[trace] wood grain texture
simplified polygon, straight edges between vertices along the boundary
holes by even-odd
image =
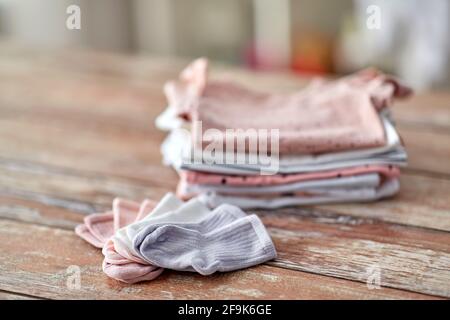
[[[73,231],[76,225],[82,223],[83,217],[80,212],[74,211],[79,207],[74,207],[74,203],[61,200],[60,198],[58,202],[47,201],[47,204],[44,200],[50,199],[42,196],[42,195],[35,200],[24,199],[23,195],[15,196],[0,196],[0,218],[5,219],[24,222],[39,225],[44,225],[57,228],[70,230]],[[94,210],[90,209],[88,210],[91,212]]]
[[[373,219],[400,224],[422,227],[446,231],[450,231],[450,189],[450,182],[447,178],[436,175],[432,177],[408,173],[404,172],[400,179],[401,188],[399,193],[391,199],[387,199],[373,203],[361,204],[341,204],[317,206],[317,208],[321,208],[337,213]]]
[[[263,214],[263,222],[268,227],[279,253],[278,258],[273,264],[289,268],[365,282],[369,271],[374,268],[379,269],[381,274],[381,284],[385,286],[447,297],[450,297],[450,283],[447,281],[450,277],[450,234],[446,232],[407,227],[366,219],[308,211],[301,209],[279,210],[276,214],[270,213]]]
[[[20,196],[23,198],[64,207],[82,213],[91,213],[94,211],[111,207],[112,200],[116,197],[124,197],[140,201],[146,198],[159,199],[170,189],[166,187],[159,187],[153,184],[101,175],[95,175],[88,173],[77,171],[71,171],[64,168],[58,168],[17,162],[12,168],[9,160],[7,165],[3,166],[0,163],[0,194],[15,196]]]
[[[40,300],[40,298],[31,296],[18,294],[5,291],[0,291],[0,300]]]
[[[75,236],[73,232],[40,226],[0,220],[0,242],[4,245],[3,252],[9,259],[2,258],[0,265],[0,290],[12,290],[19,293],[57,299],[212,299],[216,298],[229,299],[388,299],[396,298],[413,299],[425,299],[429,296],[386,288],[369,290],[365,284],[268,266],[260,266],[241,271],[214,275],[207,278],[189,273],[179,273],[167,271],[155,281],[134,285],[127,285],[111,279],[101,272],[102,253]],[[80,289],[71,289],[67,285],[68,277],[72,274],[67,272],[67,267],[74,265],[81,267]]]
[[[421,228],[413,228],[385,222],[376,217],[355,217],[320,208],[280,210],[275,213],[259,212],[273,237],[280,255],[277,261],[277,266],[365,282],[367,270],[378,265],[385,275],[383,285],[396,288],[442,296],[450,296],[449,287],[445,284],[450,275],[445,266],[450,264],[450,234]],[[89,192],[80,199],[83,193],[63,187],[77,185],[75,181],[65,178],[53,178],[47,171],[45,179],[40,180],[35,177],[27,177],[51,192],[43,199],[54,199],[50,204],[52,210],[48,209],[48,205],[37,197],[24,202],[25,193],[20,194],[20,201],[13,197],[3,197],[0,213],[3,217],[63,228],[71,229],[78,221],[71,212],[74,208],[74,204],[84,204],[88,210],[102,204],[95,193]],[[88,179],[78,179],[82,187],[92,188],[93,182]],[[71,194],[75,194],[80,198],[69,202],[60,200]],[[109,205],[114,194],[104,201],[104,207]],[[383,203],[398,203],[392,200],[378,203],[373,206]],[[53,188],[44,184],[57,182]],[[27,193],[33,195],[38,194],[36,189]],[[409,257],[406,261],[401,257]],[[89,201],[100,202],[95,204]],[[40,212],[46,212],[43,216]]]
[[[449,133],[450,129],[450,92],[434,92],[430,93],[424,92],[414,96],[413,98],[397,103],[393,109],[395,120],[405,126],[412,128]]]
[[[21,197],[23,199],[51,205],[86,214],[105,209],[110,208],[112,199],[117,196],[124,197],[139,201],[147,197],[158,200],[163,194],[174,189],[177,178],[173,172],[168,170],[167,174],[174,177],[169,179],[175,185],[171,188],[165,183],[161,187],[159,177],[151,181],[153,174],[146,178],[150,182],[127,178],[118,178],[108,175],[94,174],[76,169],[69,169],[31,163],[0,159],[0,195]],[[450,231],[450,201],[447,195],[450,194],[450,181],[446,179],[407,173],[401,176],[401,192],[393,198],[371,203],[357,204],[345,204],[316,206],[316,208],[341,214],[372,219],[400,224]],[[9,186],[16,186],[12,190]],[[165,172],[162,168],[161,175]]]
[[[86,214],[110,208],[112,199],[119,196],[139,201],[147,197],[156,199],[175,188],[177,177],[174,171],[161,165],[159,146],[165,135],[152,126],[154,119],[164,108],[166,103],[162,90],[165,81],[175,76],[188,61],[162,58],[136,57],[86,51],[40,51],[0,42],[0,299],[28,297],[32,298],[167,299],[185,298],[292,299],[322,298],[329,299],[420,299],[450,296],[450,133],[450,93],[421,93],[393,108],[400,133],[407,146],[410,164],[401,177],[401,191],[395,198],[368,204],[342,204],[257,212],[268,227],[279,253],[278,259],[265,265],[237,272],[206,277],[184,273],[166,272],[157,281],[136,285],[124,285],[108,278],[100,271],[101,253],[75,236],[72,229]],[[286,73],[251,72],[214,63],[212,70],[212,78],[227,77],[257,90],[281,91],[286,92],[301,88],[309,79]],[[80,290],[69,290],[66,285],[66,267],[79,264],[82,271],[82,286]],[[382,289],[370,291],[365,284],[369,269],[379,267]]]

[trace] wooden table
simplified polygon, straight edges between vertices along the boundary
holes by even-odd
[[[2,42],[0,46],[0,298],[177,299],[227,298],[244,299],[386,299],[421,299],[450,297],[450,93],[419,94],[409,101],[397,105],[394,110],[399,130],[410,154],[410,164],[401,177],[401,193],[393,199],[367,204],[350,204],[302,207],[271,211],[258,211],[271,234],[279,253],[278,260],[245,270],[206,277],[193,274],[167,271],[155,281],[129,286],[108,278],[101,270],[102,253],[73,234],[73,228],[86,214],[110,208],[112,199],[117,196],[138,200],[148,197],[158,199],[176,186],[177,176],[172,169],[161,165],[159,146],[165,135],[154,128],[153,119],[164,109],[166,102],[162,90],[163,82],[174,77],[187,62],[162,58],[136,57],[91,52],[37,51]],[[265,90],[288,91],[302,86],[306,80],[293,75],[256,73],[215,65],[212,76],[227,76],[253,87]],[[71,265],[80,266],[81,286],[77,289],[67,285]],[[366,285],[369,274],[376,278],[379,273],[381,288]]]

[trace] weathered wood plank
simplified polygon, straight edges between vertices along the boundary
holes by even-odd
[[[437,264],[449,263],[450,241],[450,234],[419,228],[409,228],[400,225],[380,222],[380,218],[353,218],[347,214],[338,214],[325,210],[293,208],[270,213],[262,213],[265,217],[264,223],[270,227],[280,253],[281,266],[361,281],[364,271],[374,265],[382,265],[388,276],[387,286],[446,296],[448,288],[436,288],[431,292],[427,291],[427,285],[432,284],[438,285],[450,275],[444,272],[430,268],[431,274],[424,280],[424,284],[411,285],[421,277],[421,270],[428,267],[421,259],[436,259]],[[9,212],[8,219],[16,215],[16,219],[29,220],[29,212],[39,212],[34,202],[28,203],[33,206],[29,208],[26,202],[13,199],[4,197],[5,201],[0,211]],[[46,214],[48,218],[43,221],[41,215],[34,217],[36,222],[56,226],[60,225],[58,210],[55,214]],[[358,253],[360,259],[355,261],[345,260],[355,256],[353,248],[366,253],[367,257]],[[395,262],[406,269],[399,273],[395,269]],[[60,179],[70,186],[75,185],[70,180]],[[401,261],[400,256],[410,256],[409,260]],[[336,252],[328,258],[323,252]],[[47,177],[43,182],[59,180]],[[416,265],[412,268],[406,268],[405,263]],[[84,197],[86,203],[96,198]],[[79,197],[80,192],[74,192],[74,197]],[[384,267],[385,259],[390,259],[388,264]],[[39,204],[42,210],[46,210],[46,206]],[[316,246],[312,250],[304,245]],[[332,259],[325,262],[320,258]],[[418,251],[422,250],[420,254],[414,259]],[[70,229],[74,224],[67,224]],[[343,271],[339,266],[345,265]],[[54,190],[62,191],[55,186]],[[88,179],[86,185],[91,186]],[[361,215],[357,210],[355,215]],[[289,211],[289,215],[282,214]],[[440,220],[445,222],[449,218]],[[71,210],[70,206],[65,210]]]
[[[317,206],[317,208],[342,214],[368,218],[407,225],[425,227],[439,230],[450,231],[450,181],[447,179],[442,179],[435,177],[428,177],[407,173],[403,173],[400,179],[401,187],[399,194],[392,198],[373,203],[361,204],[338,204]]]
[[[399,130],[400,134],[404,140],[408,154],[408,168],[441,174],[447,178],[450,174],[450,134],[443,132],[432,132],[419,129],[413,129],[399,124]]]
[[[0,291],[0,300],[39,300],[39,298],[37,297],[28,296],[5,291]]]
[[[161,89],[164,81],[175,76],[185,63],[168,59],[136,58],[111,54],[59,52],[51,53],[6,46],[7,50],[0,51],[0,217],[9,219],[0,222],[12,225],[17,235],[35,233],[42,234],[22,248],[30,258],[10,253],[16,259],[6,267],[4,290],[14,291],[14,283],[19,283],[20,293],[34,295],[30,284],[37,283],[36,291],[49,298],[58,297],[62,271],[51,274],[32,263],[34,259],[51,269],[70,261],[75,264],[80,263],[70,246],[79,239],[72,239],[58,252],[61,238],[73,238],[73,233],[61,229],[71,229],[81,218],[76,212],[87,213],[109,207],[114,195],[140,200],[145,197],[158,198],[168,190],[173,190],[177,179],[173,171],[160,165],[159,145],[165,135],[156,131],[151,123],[166,103]],[[381,285],[449,297],[449,234],[430,229],[449,230],[450,128],[449,94],[424,94],[398,105],[394,111],[410,155],[410,168],[402,178],[402,191],[395,199],[362,205],[322,206],[310,209],[289,209],[276,215],[261,212],[281,254],[274,264],[285,269],[264,266],[203,281],[204,278],[168,273],[167,278],[157,285],[160,291],[150,297],[208,297],[229,296],[238,298],[271,297],[270,289],[276,290],[279,298],[295,297],[292,292],[305,289],[298,283],[313,282],[302,297],[345,297],[386,298],[413,295],[407,297],[425,297],[393,289],[369,290],[361,283],[321,276],[326,275],[365,282],[367,267],[380,266]],[[260,90],[292,90],[304,86],[304,80],[290,75],[275,75],[227,69],[228,77]],[[110,285],[112,280],[99,280],[99,262],[89,264],[87,270],[88,286],[77,293],[64,292],[64,296],[72,298],[97,297],[97,281],[103,281],[98,288],[107,292],[102,298],[124,297],[123,291],[138,292],[135,298],[149,298],[148,292],[140,293],[140,287]],[[47,247],[40,251],[32,244],[45,242]],[[14,263],[25,273],[14,275]],[[224,69],[218,66],[212,76],[223,74]],[[284,279],[273,283],[269,281],[272,277]],[[205,288],[210,296],[196,292]],[[44,263],[43,253],[52,252]],[[29,222],[17,225],[13,219]],[[53,228],[39,227],[32,224],[46,225]],[[163,292],[166,284],[172,291]],[[176,290],[181,283],[183,287],[180,292]],[[9,253],[13,246],[6,246]]]
[[[64,229],[73,230],[75,226],[83,221],[83,215],[82,215],[74,210],[78,209],[73,207],[73,202],[67,203],[60,200],[59,203],[63,204],[58,206],[56,203],[47,204],[42,201],[25,199],[17,196],[4,196],[0,195],[0,218],[13,220],[54,227]],[[89,205],[89,207],[93,207],[93,205]],[[91,208],[89,212],[93,212]]]
[[[325,275],[365,282],[371,269],[375,268],[379,270],[381,277],[381,284],[385,286],[446,297],[450,297],[450,233],[420,228],[407,227],[364,219],[352,219],[347,216],[320,215],[294,208],[271,213],[260,213],[273,238],[279,254],[275,265]]]
[[[100,267],[102,256],[100,252],[77,237],[73,232],[4,220],[0,220],[0,241],[3,246],[0,267],[0,289],[48,298],[61,299],[208,299],[312,299],[425,299],[431,296],[386,288],[369,290],[365,284],[268,266],[260,266],[236,272],[214,275],[207,278],[197,275],[167,271],[155,281],[134,285],[127,285],[108,278],[103,274]],[[72,265],[80,266],[81,273],[81,285],[79,289],[71,289],[66,286],[68,278],[67,268]]]
[[[35,72],[50,73],[58,72],[62,78],[73,78],[79,75],[85,75],[107,79],[111,78],[134,83],[145,83],[147,87],[161,86],[165,80],[175,77],[180,70],[189,62],[184,59],[178,59],[158,57],[131,57],[126,55],[103,52],[99,53],[87,50],[74,52],[70,50],[51,51],[26,48],[10,43],[0,43],[0,65],[4,71],[8,71],[8,75],[13,76],[25,72],[30,73],[30,69]],[[410,99],[398,102],[393,109],[396,117],[399,122],[409,126],[448,130],[450,126],[450,110],[447,105],[450,98],[449,92],[420,92]],[[307,84],[308,78],[287,72],[283,73],[255,72],[217,63],[213,63],[212,77],[226,77],[261,90],[294,90]],[[46,76],[39,79],[45,81]]]
[[[157,199],[161,198],[170,189],[156,184],[138,183],[136,181],[72,171],[59,168],[22,163],[0,162],[0,195],[17,197],[38,202],[44,204],[65,208],[72,211],[83,213],[87,213],[111,207],[112,200],[116,197],[128,198],[140,201],[146,198]]]
[[[161,134],[155,135],[135,130],[131,123],[128,128],[123,128],[111,126],[100,126],[93,123],[91,127],[88,122],[82,123],[65,122],[53,123],[50,117],[47,122],[43,118],[41,123],[36,123],[37,120],[22,121],[19,116],[9,120],[4,118],[0,119],[0,157],[18,159],[30,159],[34,162],[43,163],[68,168],[81,169],[87,172],[102,173],[110,176],[131,178],[149,182],[159,180],[159,184],[174,187],[176,182],[176,175],[170,168],[161,166],[161,156],[159,150],[159,145],[164,138]]]
[[[16,158],[44,160],[51,164],[72,166],[75,158],[78,165],[84,169],[101,170],[120,175],[139,176],[133,165],[138,164],[145,169],[160,161],[159,146],[164,137],[164,133],[159,132],[153,127],[152,120],[164,107],[165,101],[160,90],[149,92],[146,88],[104,83],[100,84],[94,79],[62,80],[50,78],[44,81],[30,81],[28,91],[16,84],[17,92],[5,85],[0,86],[0,155]],[[450,136],[450,132],[432,131],[421,127],[417,128],[400,124],[399,131],[405,142],[409,156],[409,168],[450,175]],[[81,152],[86,156],[81,159],[76,159]],[[40,87],[35,83],[48,82]],[[145,170],[141,176],[148,174]]]
[[[165,193],[174,189],[164,185],[160,187],[159,180],[152,182],[143,182],[132,179],[117,178],[107,175],[95,175],[75,170],[69,170],[25,162],[13,162],[0,159],[0,195],[11,196],[21,199],[87,214],[110,207],[112,199],[117,196],[133,199],[139,201],[147,197],[157,200]],[[317,206],[319,212],[334,212],[343,215],[359,217],[407,225],[450,231],[450,201],[447,196],[450,192],[450,180],[423,176],[406,173],[401,176],[401,192],[393,198],[372,203],[356,204],[345,204]],[[175,186],[176,176],[171,179]],[[33,204],[30,210],[35,209]]]
[[[160,112],[166,103],[161,88],[167,78],[158,74],[153,77],[152,71],[156,64],[149,61],[150,67],[147,81],[143,83],[134,81],[132,77],[126,77],[124,66],[118,74],[123,76],[102,78],[105,70],[117,68],[115,64],[107,62],[99,71],[95,69],[86,75],[70,76],[67,71],[72,64],[64,69],[63,65],[53,71],[49,65],[39,74],[29,77],[30,68],[37,68],[35,62],[31,63],[27,60],[21,62],[28,63],[25,67],[10,68],[13,75],[3,74],[0,89],[0,109],[3,118],[15,120],[26,118],[35,123],[43,119],[47,125],[51,122],[53,127],[56,117],[63,127],[77,127],[78,135],[86,135],[85,132],[104,126],[110,128],[118,126],[116,131],[120,131],[125,140],[129,131],[138,131],[145,137],[147,144],[132,144],[136,148],[147,148],[155,132],[157,144],[162,141],[163,134],[155,131],[150,121]],[[450,108],[446,108],[449,94],[441,93],[411,99],[400,104],[399,108],[394,109],[400,118],[400,131],[408,147],[411,168],[422,170],[430,170],[442,173],[450,174],[448,146],[450,140],[447,132],[431,132],[426,125],[411,127],[411,123],[428,123],[442,127],[450,125]],[[251,83],[261,87],[274,84],[274,76],[270,77],[236,70],[228,73],[241,80],[252,79]],[[114,138],[109,135],[109,131],[102,130],[102,137],[95,140],[109,142]],[[110,59],[117,59],[127,66],[133,65],[133,60],[128,61],[126,57],[118,56]],[[23,127],[28,125],[18,123],[15,133],[30,134]],[[284,86],[297,85],[295,78],[289,77],[289,81],[280,81]],[[48,138],[58,129],[50,129],[39,134]],[[49,58],[38,59],[37,65],[49,63]],[[425,107],[420,107],[428,97],[432,101]],[[78,63],[82,65],[84,60],[73,57]],[[30,142],[17,139],[12,143]],[[6,123],[2,123],[6,130],[11,130]],[[39,127],[30,131],[38,134]],[[92,147],[102,151],[94,142]],[[133,133],[129,140],[136,141]],[[3,131],[1,136],[9,137]],[[406,118],[404,126],[401,118]],[[79,131],[81,124],[84,132]],[[281,86],[278,78],[275,82]],[[119,146],[114,147],[119,150]]]
[[[132,56],[118,53],[100,52],[93,50],[50,50],[27,47],[12,43],[6,43],[2,41],[0,44],[0,66],[9,72],[15,72],[25,70],[63,72],[68,73],[73,76],[80,74],[101,76],[107,78],[116,78],[151,83],[154,79],[163,77],[167,78],[176,76],[180,71],[190,61],[186,59],[170,57],[157,56]]]
[[[67,50],[52,52],[21,47],[17,45],[1,43],[0,48],[0,65],[10,81],[16,76],[26,74],[20,78],[23,82],[20,87],[29,88],[26,84],[30,79],[30,69],[35,73],[46,73],[45,75],[59,74],[66,82],[78,75],[89,76],[93,78],[100,77],[104,80],[116,79],[134,84],[140,83],[153,88],[161,87],[165,80],[175,77],[180,70],[189,62],[184,59],[169,59],[160,57],[130,56],[119,54],[84,51],[75,52]],[[395,115],[399,123],[415,127],[424,127],[432,130],[437,129],[448,131],[450,127],[450,111],[449,107],[450,93],[446,92],[421,92],[415,94],[413,98],[398,102],[393,109]],[[295,90],[305,85],[309,81],[308,77],[290,73],[256,72],[237,68],[229,65],[224,66],[219,63],[213,63],[212,77],[227,77],[259,90],[280,91],[288,91]],[[40,77],[40,81],[44,80],[43,87],[47,90],[53,86],[45,86],[46,77]]]
[[[408,100],[399,102],[394,106],[393,111],[394,116],[398,123],[404,126],[406,126],[444,132],[449,133],[450,131],[450,92],[435,92],[426,92],[418,93]]]
[[[134,126],[141,124],[140,128],[152,128],[149,124],[153,117],[165,107],[166,101],[162,89],[164,80],[160,80],[153,84],[135,82],[131,79],[106,78],[96,75],[72,75],[65,72],[34,72],[30,77],[30,69],[10,75],[2,68],[0,92],[0,98],[2,109],[8,109],[32,112],[36,114],[43,113],[56,113],[67,118],[82,116],[88,117],[96,116],[96,121],[107,121],[124,122],[132,120]]]

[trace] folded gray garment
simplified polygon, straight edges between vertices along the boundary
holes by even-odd
[[[378,188],[366,188],[346,190],[334,190],[325,194],[321,194],[312,196],[302,196],[298,195],[277,197],[273,198],[259,198],[222,195],[214,192],[201,194],[200,199],[206,204],[211,207],[216,207],[224,203],[232,204],[244,209],[247,208],[253,208],[274,209],[288,206],[326,204],[332,203],[355,202],[367,202],[389,197],[397,193],[399,189],[399,183],[398,179],[391,179],[384,181]]]
[[[219,174],[242,175],[258,175],[264,172],[270,172],[284,174],[321,171],[339,169],[349,167],[369,165],[390,165],[402,167],[407,165],[407,160],[406,152],[398,150],[400,151],[391,152],[387,154],[364,159],[360,159],[340,161],[318,164],[306,165],[284,166],[280,165],[277,167],[250,165],[218,164],[196,163],[183,163],[180,168],[184,170],[200,171]],[[271,170],[275,168],[275,172]]]
[[[258,195],[265,194],[271,194],[297,192],[301,191],[310,192],[324,192],[329,190],[338,189],[375,188],[379,186],[381,181],[379,174],[375,173],[368,174],[362,174],[353,176],[336,178],[311,180],[279,185],[257,186],[235,186],[223,185],[189,184],[181,185],[178,190],[183,194],[198,194],[208,192],[213,192],[229,194],[254,194]]]
[[[382,164],[400,166],[406,165],[407,155],[398,135],[394,127],[385,115],[381,117],[385,128],[387,142],[385,146],[375,148],[338,152],[316,155],[294,155],[282,156],[278,159],[277,168],[277,173],[290,173],[309,172],[336,169],[351,166],[371,164]],[[183,169],[216,173],[245,175],[258,174],[264,171],[270,171],[270,166],[259,164],[256,157],[254,162],[239,164],[237,160],[228,164],[223,161],[227,155],[220,153],[213,158],[209,158],[207,153],[196,152],[203,158],[195,158],[191,153],[191,136],[187,131],[179,130],[181,131],[174,130],[166,139],[162,145],[161,148],[165,164],[174,166],[177,169]],[[273,160],[269,158],[265,160]]]

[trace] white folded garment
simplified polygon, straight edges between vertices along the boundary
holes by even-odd
[[[185,124],[187,124],[187,121],[186,121],[181,118],[177,116],[177,109],[173,106],[169,106],[155,119],[155,124],[157,128],[163,131],[171,131],[181,127]]]
[[[279,185],[257,186],[240,186],[218,185],[186,184],[188,183],[179,185],[178,192],[182,194],[198,194],[208,192],[213,192],[227,194],[253,194],[258,195],[280,193],[287,193],[303,191],[306,192],[324,192],[330,190],[340,190],[362,188],[375,188],[379,186],[381,181],[379,174],[375,173],[371,173],[369,174],[362,174],[353,176],[337,178],[311,180]]]
[[[211,207],[216,207],[224,203],[232,204],[242,208],[253,208],[274,209],[288,206],[303,205],[312,205],[349,202],[367,202],[389,197],[397,193],[399,189],[399,183],[398,179],[391,179],[384,181],[378,188],[368,188],[345,190],[310,196],[302,196],[298,195],[269,198],[264,198],[246,197],[222,195],[214,192],[200,194],[199,199]]]

